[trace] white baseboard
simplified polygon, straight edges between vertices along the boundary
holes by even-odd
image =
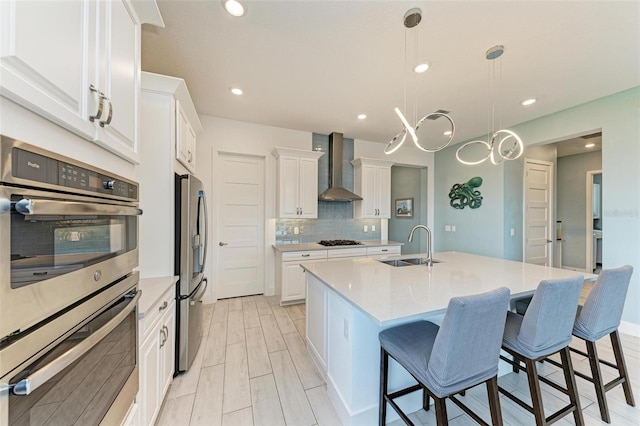
[[[640,337],[640,324],[637,324],[626,321],[621,321],[621,323],[618,329],[619,332],[625,334],[630,335],[636,337]]]

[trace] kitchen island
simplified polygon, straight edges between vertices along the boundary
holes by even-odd
[[[440,323],[450,298],[480,293],[504,286],[510,289],[512,299],[532,294],[541,280],[571,277],[581,273],[587,281],[595,281],[596,275],[457,252],[444,252],[433,255],[436,261],[432,267],[417,265],[398,267],[370,258],[350,259],[332,262],[301,264],[306,273],[307,297],[306,336],[309,353],[326,380],[328,394],[344,425],[369,425],[378,423],[379,348],[378,333],[388,327],[420,319],[427,319]],[[416,382],[392,361],[390,365],[389,389],[396,389]],[[399,400],[399,404],[405,412],[415,411],[421,407],[421,392],[415,392]],[[388,410],[388,421],[397,418],[393,410]],[[404,255],[394,259],[416,258],[421,255]]]

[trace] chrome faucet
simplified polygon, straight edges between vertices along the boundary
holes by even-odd
[[[430,229],[426,226],[421,224],[413,227],[408,237],[408,242],[412,242],[414,233],[418,229],[424,229],[427,233],[427,266],[433,266],[432,245],[432,234]]]

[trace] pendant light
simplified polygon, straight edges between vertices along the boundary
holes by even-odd
[[[455,125],[452,119],[448,114],[438,111],[426,115],[419,120],[414,120],[415,125],[411,126],[405,115],[406,114],[407,92],[407,80],[406,76],[407,70],[407,36],[408,30],[417,27],[422,19],[422,11],[418,8],[412,8],[405,13],[403,20],[405,28],[404,53],[404,113],[397,107],[393,109],[403,126],[402,130],[394,136],[384,149],[385,154],[391,154],[397,151],[402,145],[406,139],[407,135],[409,135],[417,148],[425,152],[436,152],[448,146],[454,136],[455,130]],[[424,147],[420,142],[418,136],[418,130],[424,125],[426,120],[435,120],[439,118],[444,118],[449,121],[451,128],[447,141],[443,144],[433,149]],[[417,117],[417,97],[414,90],[414,117]],[[416,28],[416,54],[418,43],[418,33]],[[415,72],[424,72],[419,70]],[[414,64],[413,68],[418,64]]]
[[[496,59],[501,57],[504,52],[504,46],[500,45],[496,45],[486,51],[485,56],[489,63],[489,78],[490,86],[489,90],[492,96],[491,108],[488,114],[488,122],[487,141],[477,140],[468,142],[462,145],[456,152],[456,157],[458,161],[466,165],[475,165],[480,164],[489,159],[493,165],[497,165],[502,163],[506,160],[514,160],[520,157],[524,150],[523,143],[521,139],[515,132],[505,129],[496,130],[495,121],[495,105]],[[500,65],[498,81],[500,85],[497,93],[501,94],[501,67],[502,63],[500,61]],[[474,159],[469,153],[478,151],[482,153],[479,157]],[[501,104],[499,98],[499,120],[498,127],[501,127]]]

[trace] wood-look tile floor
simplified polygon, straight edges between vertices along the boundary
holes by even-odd
[[[175,378],[156,423],[163,426],[214,425],[244,426],[251,425],[318,425],[339,426],[340,422],[328,398],[325,383],[306,352],[304,305],[279,307],[275,298],[262,296],[252,296],[218,301],[213,305],[205,305],[205,324],[201,347],[192,367],[188,372]],[[627,406],[620,386],[607,393],[612,425],[640,425],[640,408]],[[640,338],[627,335],[620,335],[636,402],[640,405]],[[576,377],[586,425],[606,425],[600,417],[592,384]],[[535,425],[533,416],[502,395],[500,396],[504,425]],[[526,374],[509,373],[499,378],[499,384],[526,401],[530,401]],[[485,387],[477,387],[467,392],[462,400],[486,420],[490,421]],[[565,405],[566,397],[545,384],[541,384],[547,415]],[[471,425],[476,424],[454,404],[446,402],[450,425]],[[539,365],[539,373],[565,385],[561,370],[546,362]],[[422,410],[409,415],[416,425],[435,425],[434,409],[427,412]],[[600,358],[614,360],[608,337],[597,342]],[[574,369],[590,374],[588,359],[572,353]],[[603,373],[607,381],[614,378],[611,370],[603,366]],[[558,424],[574,424],[572,415],[559,420]],[[583,342],[576,340],[571,345],[584,350]],[[403,424],[399,419],[390,425],[399,426]]]
[[[328,398],[324,381],[307,353],[305,339],[305,305],[279,306],[277,298],[260,295],[222,300],[204,307],[204,326],[201,347],[191,368],[185,373],[175,377],[156,423],[163,426],[214,425],[242,426],[249,425],[275,426],[280,425],[340,425],[339,419]]]

